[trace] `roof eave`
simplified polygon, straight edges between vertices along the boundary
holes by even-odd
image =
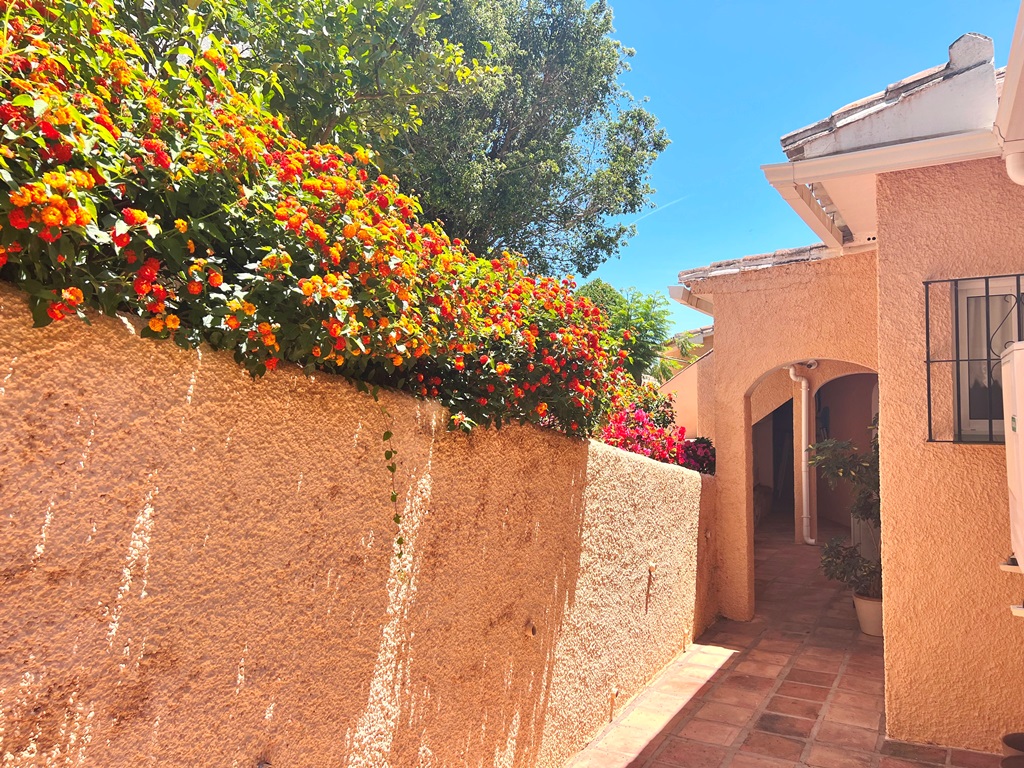
[[[944,136],[894,144],[815,158],[764,165],[762,169],[768,181],[822,240],[826,245],[844,252],[850,250],[851,244],[845,242],[832,217],[827,214],[812,194],[809,185],[852,176],[872,176],[883,173],[1000,156],[1001,150],[999,139],[992,130],[976,130]]]
[[[713,317],[714,306],[711,300],[703,296],[699,296],[693,293],[687,285],[673,285],[668,288],[670,297],[674,300],[682,304],[690,307],[702,313]]]

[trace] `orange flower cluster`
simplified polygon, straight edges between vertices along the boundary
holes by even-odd
[[[63,230],[72,227],[83,228],[95,221],[92,212],[81,204],[78,195],[78,190],[90,190],[95,184],[90,174],[78,169],[73,169],[69,172],[50,171],[43,173],[41,181],[27,183],[7,195],[12,207],[7,214],[7,221],[14,229],[25,230],[37,223],[38,237],[47,242],[54,242],[60,238]]]
[[[237,55],[215,38],[191,47],[205,52],[186,62],[179,49],[153,76],[133,39],[113,27],[110,0],[60,0],[60,14],[48,10],[57,0],[9,0],[8,46],[19,53],[0,60],[0,118],[14,139],[0,153],[0,166],[14,181],[12,193],[0,203],[3,276],[26,285],[37,324],[46,324],[93,307],[106,312],[132,310],[145,320],[144,334],[188,347],[204,342],[229,351],[255,376],[286,362],[440,399],[453,410],[453,427],[513,420],[550,422],[571,433],[591,433],[611,395],[614,350],[599,310],[574,294],[573,280],[532,276],[516,255],[483,260],[436,224],[421,222],[418,200],[402,193],[396,180],[379,172],[365,148],[348,153],[332,146],[306,147],[288,132],[282,120],[234,89],[230,80]],[[57,260],[32,243],[62,240]]]

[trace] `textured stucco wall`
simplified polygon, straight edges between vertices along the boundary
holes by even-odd
[[[687,437],[706,436],[702,429],[699,417],[699,378],[704,367],[712,365],[712,355],[698,359],[660,386],[659,390],[662,394],[670,395],[674,398],[675,424],[685,428]]]
[[[996,566],[1010,551],[1004,448],[999,445],[927,444],[924,294],[922,280],[1024,272],[1024,188],[1011,184],[999,159],[886,174],[878,182],[879,244],[879,365],[881,444],[880,449],[886,653],[886,709],[888,733],[893,737],[961,746],[994,749],[1002,732],[1024,730],[1024,711],[1020,692],[1024,687],[1024,620],[1013,618],[1007,608],[1024,594],[1024,577],[999,571]]]
[[[695,283],[694,292],[713,296],[715,311],[714,385],[701,390],[701,425],[711,424],[717,452],[716,550],[719,554],[717,575],[718,603],[723,614],[734,619],[752,619],[754,607],[752,446],[750,437],[755,407],[759,418],[799,391],[795,387],[785,392],[785,377],[776,370],[781,366],[802,360],[843,361],[828,369],[824,364],[809,374],[812,389],[831,377],[851,372],[875,370],[877,355],[875,252],[871,252],[818,262],[783,266],[716,277]],[[763,381],[777,394],[755,395]],[[795,434],[799,435],[799,407],[794,408]],[[803,448],[794,440],[795,467]],[[797,508],[800,503],[800,488],[797,482]]]
[[[877,376],[870,374],[856,374],[836,379],[819,388],[818,394],[821,407],[829,410],[829,438],[851,441],[858,452],[868,451],[872,434],[869,428],[874,413],[872,409],[873,391],[877,384]],[[854,487],[849,482],[838,482],[834,488],[826,481],[818,477],[814,505],[817,515],[847,527],[851,525],[850,509],[855,497]]]
[[[713,480],[647,459],[530,427],[457,435],[443,431],[443,412],[429,404],[385,393],[399,455],[398,487],[407,543],[402,564],[390,557],[394,534],[380,437],[386,422],[372,401],[341,380],[283,372],[254,383],[224,354],[186,352],[138,338],[120,321],[104,318],[33,331],[21,296],[0,285],[0,662],[0,752],[11,767],[54,763],[81,765],[256,766],[261,757],[276,766],[558,766],[606,722],[611,687],[627,699],[713,618]]]

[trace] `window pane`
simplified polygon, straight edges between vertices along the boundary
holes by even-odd
[[[1016,319],[1014,294],[992,294],[987,301],[988,315],[986,319],[986,300],[984,296],[969,296],[966,301],[967,341],[967,357],[970,361],[967,366],[968,418],[972,420],[1001,420],[1003,416],[1001,378],[999,356],[1005,348],[1012,344],[1016,336]]]

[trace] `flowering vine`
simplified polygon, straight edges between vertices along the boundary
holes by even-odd
[[[189,348],[202,343],[232,351],[236,360],[257,377],[286,363],[438,399],[451,409],[453,427],[547,420],[570,434],[590,434],[599,424],[617,357],[598,309],[573,293],[574,281],[530,275],[518,256],[481,259],[436,224],[421,222],[419,203],[374,166],[370,150],[304,145],[257,99],[234,90],[237,54],[228,43],[202,33],[199,17],[192,14],[181,44],[153,75],[135,41],[113,25],[110,0],[4,0],[7,26],[0,44],[0,177],[9,191],[0,197],[0,264],[3,276],[26,290],[37,326],[85,315],[88,309],[132,312],[145,320],[143,334]]]

